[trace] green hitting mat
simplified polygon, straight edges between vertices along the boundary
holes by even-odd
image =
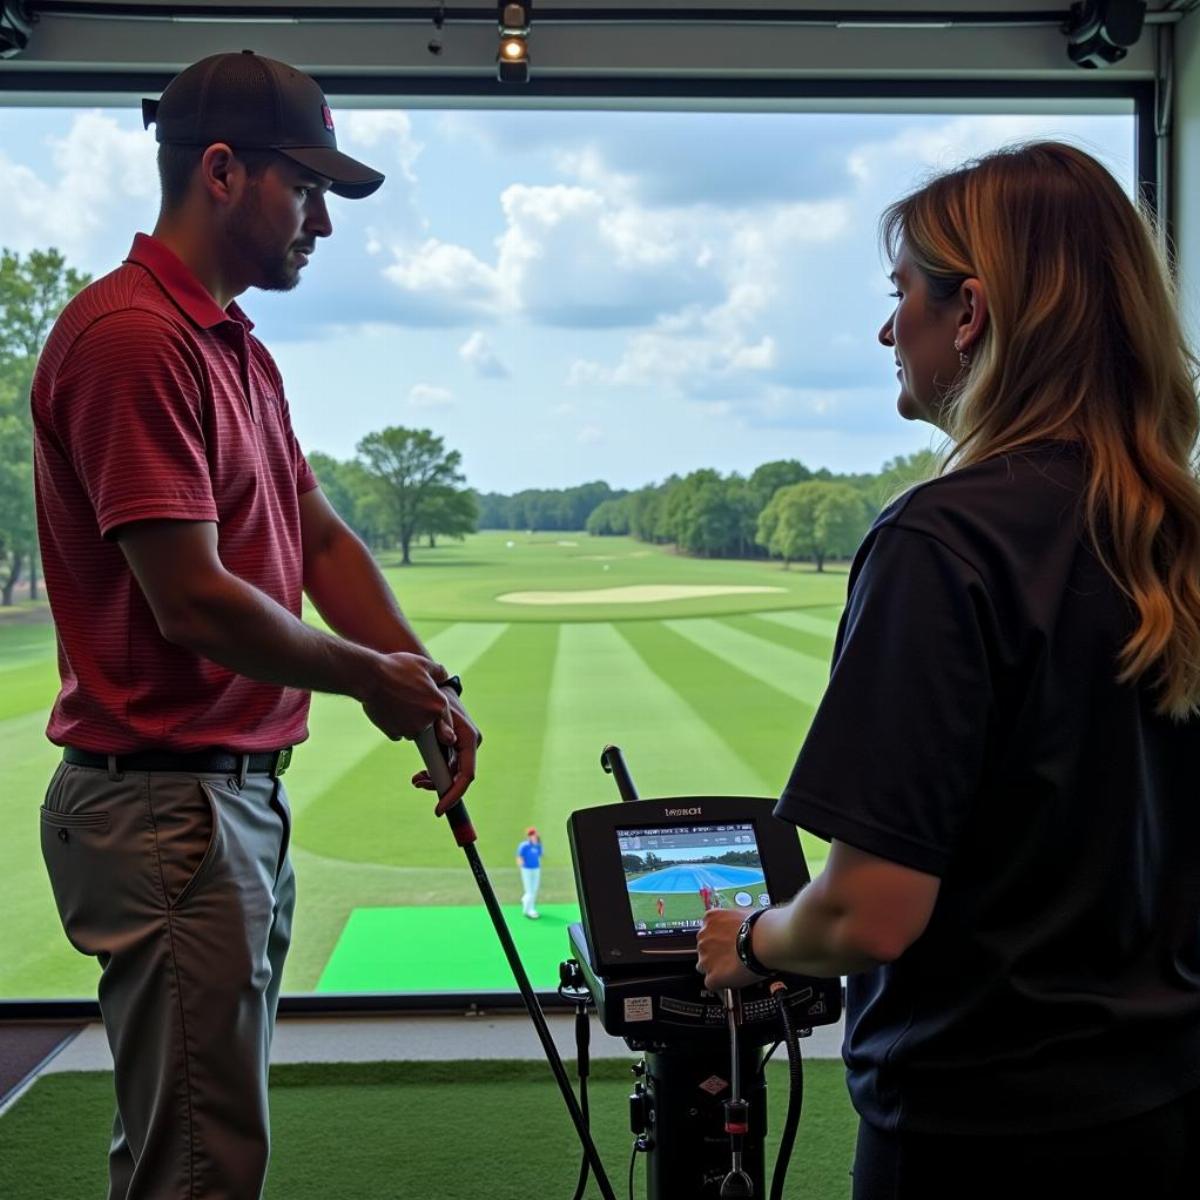
[[[350,915],[316,987],[317,993],[462,991],[469,992],[518,990],[485,907],[479,906],[420,906],[356,908]],[[524,918],[520,905],[502,906],[503,915],[535,990],[554,990],[559,983],[558,964],[569,956],[567,925],[580,919],[576,904],[539,905],[540,920]]]

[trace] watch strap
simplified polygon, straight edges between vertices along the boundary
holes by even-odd
[[[772,969],[764,965],[754,953],[752,945],[753,928],[758,919],[769,910],[765,908],[759,908],[750,914],[741,925],[735,938],[735,948],[739,959],[743,965],[756,974],[766,977],[774,973]]]

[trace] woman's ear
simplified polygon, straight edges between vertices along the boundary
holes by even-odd
[[[978,278],[970,277],[961,284],[960,293],[961,308],[955,344],[964,352],[968,352],[973,344],[979,339],[986,327],[988,318],[988,301],[985,287]]]

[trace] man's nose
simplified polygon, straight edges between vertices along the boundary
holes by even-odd
[[[880,343],[885,346],[890,347],[894,346],[893,323],[893,319],[889,318],[880,329],[877,336]]]
[[[324,194],[315,192],[310,197],[306,211],[305,230],[316,237],[329,237],[332,232],[332,224],[329,214]]]

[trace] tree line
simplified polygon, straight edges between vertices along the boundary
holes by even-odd
[[[835,474],[826,469],[812,470],[796,459],[778,460],[762,464],[748,476],[706,468],[625,493],[613,493],[592,508],[582,527],[592,536],[630,536],[651,544],[671,545],[689,556],[731,558],[775,557],[787,564],[801,560],[812,561],[820,572],[828,559],[850,557],[881,508],[907,487],[934,474],[936,456],[929,450],[887,461],[878,473]],[[489,527],[517,528],[516,523]]]

